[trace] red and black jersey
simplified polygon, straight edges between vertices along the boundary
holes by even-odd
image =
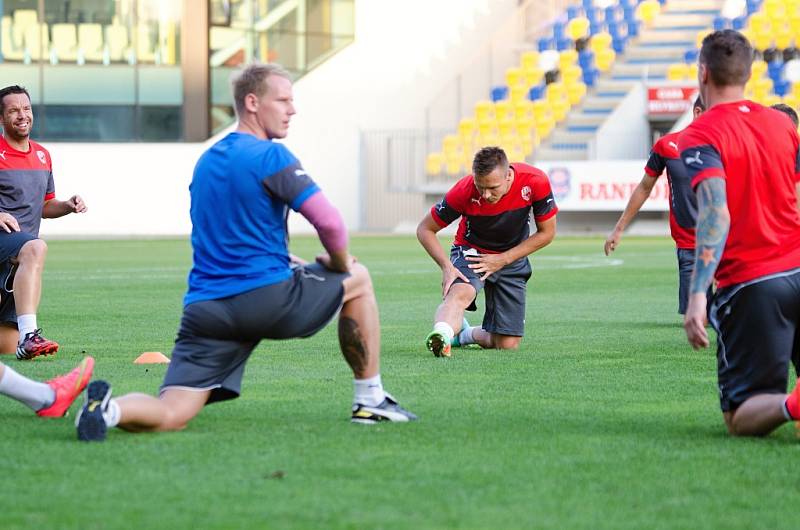
[[[555,203],[548,178],[541,170],[523,163],[513,163],[514,180],[508,192],[496,203],[489,203],[482,199],[474,183],[473,176],[469,175],[461,179],[450,189],[442,200],[431,208],[431,216],[443,228],[462,216],[455,240],[455,245],[465,245],[486,253],[498,253],[503,252],[519,244],[530,236],[530,222],[531,210],[536,221],[544,221],[556,215],[558,209]]]
[[[44,202],[55,197],[55,193],[50,154],[45,148],[33,141],[29,141],[30,146],[27,152],[18,151],[9,145],[4,137],[0,135],[0,212],[10,213],[17,221],[22,231],[38,237]]]
[[[679,143],[682,158],[694,188],[705,179],[722,177],[726,182],[726,192],[731,221],[729,235],[715,276],[721,288],[800,267],[800,214],[798,210],[795,186],[800,178],[800,139],[791,121],[782,112],[744,100],[714,106],[692,123],[680,136]]]
[[[666,170],[670,194],[670,207],[669,218],[671,234],[677,248],[684,249],[695,249],[695,233],[694,228],[696,223],[697,209],[696,197],[691,186],[691,182],[678,150],[678,138],[681,133],[672,133],[663,136],[655,144],[652,149],[645,168],[645,173],[650,176],[658,178]]]

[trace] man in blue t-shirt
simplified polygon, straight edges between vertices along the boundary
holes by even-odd
[[[289,74],[277,65],[252,64],[243,70],[232,83],[239,127],[207,150],[197,163],[190,187],[193,261],[181,324],[170,364],[158,398],[142,394],[131,394],[111,400],[111,386],[105,381],[93,381],[87,389],[87,399],[77,422],[79,440],[104,440],[108,426],[133,431],[181,430],[206,404],[239,397],[245,363],[260,340],[308,337],[320,330],[339,312],[339,341],[343,355],[355,374],[352,422],[369,424],[385,421],[405,422],[416,418],[383,390],[379,370],[380,333],[377,306],[368,270],[351,257],[347,249],[347,233],[341,216],[286,147],[271,140],[286,137],[291,116],[295,113]],[[287,220],[290,209],[297,211],[314,226],[327,253],[309,265],[288,252]]]

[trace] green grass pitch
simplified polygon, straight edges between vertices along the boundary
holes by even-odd
[[[248,364],[241,399],[208,407],[183,433],[133,436],[114,429],[104,444],[77,443],[72,423],[77,404],[68,419],[42,420],[14,400],[0,400],[0,529],[65,529],[402,528],[525,529],[796,528],[800,485],[800,447],[791,424],[758,441],[728,438],[718,408],[714,352],[689,349],[677,314],[675,250],[668,239],[625,239],[613,259],[602,256],[602,240],[561,238],[533,258],[534,274],[528,289],[527,334],[519,351],[455,350],[452,359],[435,359],[423,346],[439,296],[439,271],[412,237],[356,237],[352,242],[354,252],[372,271],[380,306],[383,331],[382,371],[385,387],[422,418],[416,424],[367,426],[349,424],[352,377],[339,353],[333,325],[309,340],[262,343]],[[50,246],[40,318],[46,334],[63,345],[57,356],[27,363],[1,358],[24,375],[43,380],[73,367],[85,351],[97,358],[96,376],[110,380],[116,394],[132,391],[156,392],[165,369],[131,364],[139,352],[156,350],[169,354],[179,320],[191,250],[184,240],[52,241]],[[313,238],[294,238],[292,251],[309,258],[321,248]]]

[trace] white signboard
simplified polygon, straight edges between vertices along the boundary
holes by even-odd
[[[561,211],[620,211],[624,209],[631,195],[643,177],[645,161],[638,160],[632,161],[616,161],[538,162],[534,165],[544,171],[549,177],[556,203]],[[666,175],[662,175],[658,180],[649,198],[642,207],[642,211],[669,211],[669,192]]]

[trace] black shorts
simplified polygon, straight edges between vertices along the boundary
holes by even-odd
[[[16,263],[12,263],[12,259],[17,257],[22,247],[29,241],[37,239],[36,237],[24,232],[15,232],[7,233],[4,231],[0,230],[0,323],[10,324],[16,327],[17,317],[13,292],[13,287],[14,275],[16,271]]]
[[[476,294],[484,289],[486,308],[481,328],[488,332],[512,336],[523,336],[525,323],[527,283],[532,273],[531,265],[527,257],[521,258],[489,276],[485,281],[480,281],[480,275],[474,272],[468,265],[474,263],[465,259],[465,252],[470,253],[476,251],[465,246],[453,246],[450,257],[452,264],[469,279],[469,284],[475,288]],[[467,310],[474,312],[477,308],[474,299]],[[462,279],[457,279],[455,283],[463,283]]]
[[[678,313],[684,316],[687,308],[692,275],[695,261],[695,249],[687,249],[677,248],[676,251],[678,264],[679,280],[679,290]]]
[[[717,356],[719,391],[722,411],[734,411],[750,397],[759,394],[781,394],[787,392],[787,381],[790,360],[798,367],[798,326],[800,322],[800,270],[793,270],[721,289],[715,294],[710,313],[710,321],[718,335],[718,347]]]
[[[309,337],[324,327],[336,314],[341,307],[344,293],[343,282],[350,274],[330,271],[316,263],[293,269],[293,276],[285,281],[253,290],[227,298],[193,303],[185,307],[172,356],[161,390],[172,388],[211,390],[208,403],[236,398],[240,395],[242,378],[245,364],[256,345],[263,339],[284,339]]]

